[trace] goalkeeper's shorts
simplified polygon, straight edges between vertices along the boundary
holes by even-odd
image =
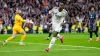
[[[13,34],[23,33],[24,31],[22,27],[18,26],[14,26],[12,30],[13,32]]]

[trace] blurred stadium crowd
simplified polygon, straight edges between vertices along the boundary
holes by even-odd
[[[27,33],[39,33],[48,32],[48,27],[49,27],[46,23],[46,22],[50,22],[51,21],[50,17],[51,18],[48,14],[49,10],[50,10],[54,7],[59,5],[60,2],[63,2],[65,4],[65,8],[68,12],[69,17],[66,17],[66,19],[67,23],[64,26],[62,30],[62,32],[88,32],[88,19],[87,14],[88,10],[91,5],[94,6],[95,6],[96,10],[97,14],[98,12],[98,17],[97,26],[99,26],[100,12],[100,0],[0,0],[0,32],[3,33],[11,33],[11,30],[14,23],[14,18],[15,12],[18,8],[19,9],[22,11],[22,16],[24,19],[28,19],[33,21],[35,23],[33,24],[23,24],[23,27]],[[83,26],[87,24],[87,27],[83,27]]]

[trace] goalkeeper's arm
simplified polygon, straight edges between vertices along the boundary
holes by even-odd
[[[29,23],[33,24],[33,21],[31,20],[23,20],[27,23]]]
[[[32,20],[26,19],[27,20],[20,19],[21,22],[28,23],[32,23],[33,24]]]
[[[22,19],[20,16],[18,20],[25,23],[32,23],[33,24],[32,20],[26,19],[28,20],[23,20],[23,17]]]

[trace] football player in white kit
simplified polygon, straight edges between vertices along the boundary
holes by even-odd
[[[66,16],[67,12],[64,8],[64,4],[62,2],[61,4],[60,2],[59,7],[54,7],[51,11],[50,9],[49,14],[52,14],[52,24],[53,36],[49,45],[48,48],[44,49],[48,52],[54,44],[57,36],[60,31],[62,30],[62,25],[66,22],[64,21]],[[64,40],[64,37],[59,37],[59,38],[61,41],[62,44]],[[59,34],[59,36],[60,36],[60,35]]]

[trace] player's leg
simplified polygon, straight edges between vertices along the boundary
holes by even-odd
[[[55,43],[58,32],[54,31],[53,34],[53,36],[48,47],[49,48],[46,48],[47,53],[48,52],[54,44]]]
[[[96,35],[96,41],[98,42],[100,39],[98,36],[98,29],[99,27],[97,25],[95,33]]]
[[[26,32],[21,28],[20,27],[19,31],[22,35],[21,39],[19,43],[21,45],[26,45],[24,44],[23,43],[23,42],[26,37]]]
[[[90,40],[89,38],[88,42],[92,42],[92,31],[88,32],[90,33]]]
[[[99,27],[97,25],[96,28],[97,34],[99,30]]]
[[[94,24],[90,24],[89,28],[90,38],[88,41],[88,42],[92,42],[92,34],[94,30],[93,25]]]
[[[52,34],[53,30],[50,30],[49,33],[48,38],[47,36],[46,40],[49,40]]]
[[[59,40],[60,38],[61,42],[62,44],[64,40],[64,36],[61,36],[58,32],[60,32],[62,30],[62,26],[60,26],[61,24],[62,23],[58,24],[57,25],[55,28],[56,33],[57,32],[57,36]]]
[[[61,37],[61,36],[58,32],[57,36],[59,40]]]
[[[52,34],[52,30],[50,30],[48,38],[49,37],[50,38]]]
[[[24,32],[22,32],[22,36],[20,41],[19,44],[20,45],[25,45],[23,42],[26,37],[26,33]]]
[[[3,41],[3,45],[4,45],[9,41],[15,39],[17,32],[16,27],[13,27],[13,31],[12,29],[13,33],[12,36],[7,39]]]
[[[58,32],[57,36],[59,40],[60,38],[61,42],[62,44],[64,40],[64,36],[61,36]]]
[[[44,39],[49,40],[51,36],[53,31],[51,26],[49,29],[49,34],[47,38]]]
[[[99,32],[95,31],[94,32],[96,36],[96,42],[100,41],[99,40],[98,33]]]
[[[4,45],[9,41],[15,39],[16,35],[16,34],[13,33],[11,38],[10,36],[8,39],[4,40],[3,45]]]

